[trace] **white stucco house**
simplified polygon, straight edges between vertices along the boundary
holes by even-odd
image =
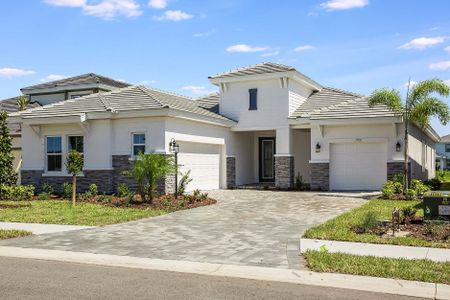
[[[293,187],[295,175],[299,175],[315,189],[330,190],[377,190],[390,176],[402,171],[403,151],[403,119],[381,105],[370,109],[364,96],[324,86],[289,66],[271,63],[261,63],[208,77],[211,82],[219,88],[219,92],[196,100],[168,92],[137,85],[133,85],[62,101],[11,115],[11,121],[22,125],[22,184],[35,184],[38,190],[45,181],[58,186],[69,179],[64,166],[65,158],[70,148],[83,152],[85,165],[80,184],[82,189],[90,183],[96,183],[102,192],[113,192],[119,183],[134,184],[130,179],[122,176],[122,171],[129,167],[134,155],[139,151],[169,154],[169,141],[174,138],[180,146],[179,161],[182,173],[190,169],[193,180],[188,189],[215,189],[262,182],[271,183],[280,188]],[[411,176],[423,179],[435,177],[435,143],[439,138],[431,127],[424,130],[412,125],[410,140]],[[166,178],[164,187],[167,192],[173,189],[173,178]],[[56,81],[54,93],[58,93]]]

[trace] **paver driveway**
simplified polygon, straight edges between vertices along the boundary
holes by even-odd
[[[326,194],[303,192],[286,192],[235,190],[212,191],[210,195],[219,201],[216,205],[176,212],[168,215],[91,229],[34,236],[0,242],[1,246],[13,246],[50,249],[155,258],[231,264],[252,265],[283,268],[302,268],[303,265],[299,256],[299,238],[304,231],[313,225],[321,223],[348,210],[360,205],[366,200],[349,197],[332,197]]]

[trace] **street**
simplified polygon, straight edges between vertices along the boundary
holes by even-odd
[[[0,299],[154,299],[327,299],[340,300],[363,299],[367,300],[376,299],[419,299],[408,297],[340,289],[312,286],[222,277],[191,274],[100,266],[37,260],[0,257]]]

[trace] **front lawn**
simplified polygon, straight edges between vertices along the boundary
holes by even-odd
[[[167,210],[148,208],[143,209],[135,208],[120,208],[90,203],[82,202],[77,203],[74,208],[69,201],[53,200],[35,200],[33,201],[0,201],[0,221],[7,222],[16,222],[35,223],[58,224],[97,226],[124,222],[161,215],[167,213]]]
[[[32,234],[32,233],[28,231],[18,230],[8,230],[0,229],[0,240],[12,238],[19,237],[27,236]]]
[[[307,230],[304,235],[305,238],[345,241],[386,244],[432,247],[450,248],[450,240],[444,241],[438,241],[431,239],[426,239],[410,236],[398,236],[394,237],[382,236],[374,232],[357,232],[356,227],[361,226],[368,213],[372,212],[376,215],[378,219],[385,220],[390,220],[392,211],[396,207],[400,208],[411,207],[417,210],[417,216],[422,218],[423,214],[420,201],[384,200],[370,200],[369,202],[358,208],[352,210],[322,224]]]
[[[329,272],[390,278],[428,282],[450,284],[450,262],[436,262],[424,259],[420,260],[397,259],[368,256],[362,256],[340,253],[332,253],[310,250],[304,253],[308,266],[311,270],[319,272]]]

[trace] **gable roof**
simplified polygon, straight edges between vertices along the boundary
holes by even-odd
[[[369,107],[367,98],[362,95],[330,87],[326,87],[319,91],[314,93],[306,99],[304,103],[298,107],[290,117],[294,119],[305,118],[312,120],[331,119],[369,118],[378,117],[395,117],[397,114],[384,105],[378,105],[373,107]]]
[[[292,71],[297,71],[294,67],[289,66],[270,62],[265,62],[257,64],[235,69],[225,72],[214,75],[207,77],[210,79],[226,78],[253,75],[257,75],[270,73],[274,73]]]
[[[9,114],[13,113],[18,111],[18,106],[17,102],[20,96],[16,96],[18,97],[7,98],[9,99],[0,100],[0,111],[5,111]],[[8,122],[7,126],[9,130],[11,135],[19,135],[21,130],[19,124],[16,124]],[[27,104],[27,109],[36,108],[36,107],[40,107],[40,103],[35,102]]]
[[[219,113],[219,104],[220,96],[219,92],[215,92],[196,99],[196,103],[201,107],[215,113]]]
[[[14,114],[14,116],[20,116],[23,118],[42,118],[72,116],[79,116],[86,113],[101,112],[111,112],[116,113],[132,111],[155,110],[167,108],[192,113],[201,116],[224,121],[233,121],[225,117],[198,106],[194,100],[187,97],[139,85],[135,85],[108,92],[100,93],[96,93],[81,97],[51,104]]]
[[[76,85],[91,84],[100,84],[107,85],[112,87],[121,88],[125,87],[130,86],[130,84],[107,77],[93,73],[89,73],[80,75],[53,81],[43,83],[22,88],[21,91],[36,90],[40,90],[58,87],[64,87]]]
[[[442,136],[440,140],[440,143],[450,143],[450,134],[444,136]]]

